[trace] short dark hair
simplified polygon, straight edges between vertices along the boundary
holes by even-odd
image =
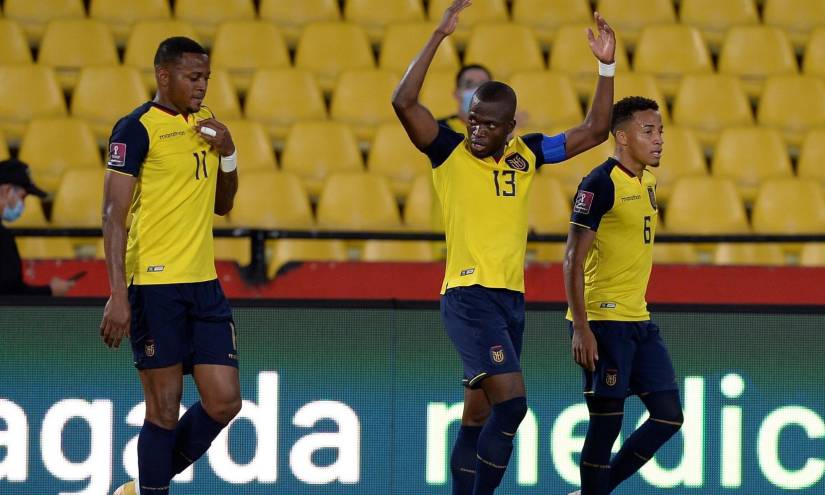
[[[612,112],[611,123],[611,133],[615,134],[618,127],[625,122],[631,119],[635,112],[650,110],[659,110],[659,106],[656,101],[645,97],[637,96],[632,96],[623,98],[614,104]]]
[[[484,66],[480,64],[468,64],[470,65],[465,65],[460,68],[456,76],[455,82],[455,86],[458,87],[460,83],[461,79],[465,73],[471,70],[481,70],[485,72],[488,78],[488,79],[492,79],[492,75],[489,69]]]
[[[182,57],[184,53],[207,54],[206,50],[197,42],[189,38],[180,36],[176,36],[164,40],[159,45],[154,58],[154,65],[159,66],[177,62]]]
[[[507,84],[497,81],[487,81],[478,87],[474,95],[480,102],[493,103],[499,103],[506,104],[508,111],[513,112],[503,117],[508,119],[512,119],[514,115],[517,104],[517,98],[513,89]]]

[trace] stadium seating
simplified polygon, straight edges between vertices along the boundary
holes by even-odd
[[[549,70],[566,73],[572,80],[579,96],[587,97],[594,92],[598,73],[598,63],[590,48],[585,32],[588,27],[594,27],[590,24],[564,25],[557,30],[549,57]],[[630,71],[630,65],[621,35],[617,33],[617,43],[615,55],[616,69],[620,76]]]
[[[214,237],[214,251],[215,259],[221,261],[233,261],[237,263],[241,266],[245,266],[249,264],[251,260],[251,243],[249,238],[222,238]]]
[[[803,70],[803,74],[812,76],[825,77],[825,26],[813,30],[804,53]]]
[[[507,80],[514,72],[545,69],[544,62],[539,45],[532,32],[527,27],[509,23],[479,23],[473,29],[468,42],[464,59],[465,64],[473,64],[480,63],[486,66],[498,80]]]
[[[781,265],[785,263],[785,256],[780,245],[772,243],[718,243],[714,257],[714,263],[718,265]]]
[[[433,33],[435,26],[432,22],[405,22],[392,24],[387,27],[381,46],[379,61],[379,68],[395,71],[400,74],[404,72]],[[448,37],[441,43],[431,64],[428,75],[435,71],[448,71],[454,73],[458,71],[460,64],[458,56],[452,40]]]
[[[34,119],[29,125],[21,144],[19,158],[30,165],[34,181],[45,191],[52,193],[58,190],[65,172],[70,169],[81,169],[102,170],[102,162],[98,145],[90,128],[85,122],[77,119],[59,117]],[[100,203],[96,205],[99,226]],[[86,185],[82,190],[89,190]]]
[[[735,185],[731,180],[708,177],[685,177],[678,180],[674,186],[667,208],[666,217],[668,232],[682,234],[731,234],[748,233],[749,229],[744,206]]]
[[[67,238],[63,237],[16,237],[17,247],[21,258],[25,260],[40,259],[73,259],[75,256],[75,251],[71,241]]]
[[[797,173],[800,178],[809,180],[818,181],[825,186],[825,167],[822,166],[825,161],[825,128],[818,128],[810,131],[806,134],[801,149],[797,166]]]
[[[101,224],[101,206],[103,202],[103,187],[105,170],[101,167],[95,168],[73,168],[66,170],[58,191],[55,196],[52,217],[52,225],[60,227],[70,227],[99,228]]]
[[[673,109],[673,123],[692,129],[703,146],[710,147],[715,144],[721,129],[732,126],[751,125],[754,121],[752,111],[740,80],[733,76],[709,74],[705,75],[688,75],[683,78],[675,99]]]
[[[260,69],[254,74],[245,102],[246,118],[257,121],[263,125],[272,139],[283,140],[286,136],[290,126],[299,121],[314,121],[326,119],[327,114],[321,90],[310,72],[298,69]]]
[[[556,30],[562,26],[570,24],[584,24],[592,22],[593,18],[591,9],[587,0],[514,0],[512,8],[513,22],[530,27],[539,41],[546,47],[552,45]]]
[[[282,170],[297,174],[311,196],[318,196],[326,178],[331,172],[363,172],[362,158],[352,131],[344,124],[337,122],[320,122],[298,122],[290,129],[281,158]]]
[[[218,27],[213,48],[210,54],[211,63],[213,68],[221,68],[227,70],[235,87],[243,94],[247,91],[254,72],[259,69],[272,68],[285,68],[290,66],[290,59],[286,44],[279,30],[271,23],[262,21],[244,20],[242,21],[228,21],[223,23]]]
[[[367,161],[367,168],[370,172],[381,175],[387,178],[394,193],[397,197],[406,197],[412,186],[413,181],[418,175],[425,174],[431,170],[430,160],[412,144],[403,127],[398,123],[386,123],[378,127]]]
[[[90,0],[90,17],[106,24],[111,30],[118,45],[124,45],[134,24],[139,21],[168,19],[172,16],[168,0],[146,0],[126,2],[119,0]]]
[[[634,72],[623,74],[614,80],[614,102],[629,96],[643,96],[655,100],[659,106],[659,112],[665,124],[670,123],[670,112],[669,112],[666,99],[653,75]],[[589,103],[592,107],[592,96]]]
[[[519,127],[533,130],[545,130],[560,126],[568,126],[578,125],[583,119],[582,109],[572,84],[566,75],[546,71],[517,72],[510,78],[509,83],[513,88],[517,96],[518,104],[518,111],[526,116],[526,122],[519,122]]]
[[[755,25],[753,26],[735,26],[728,31],[722,46],[718,62],[719,72],[740,77],[746,92],[750,97],[755,98],[760,96],[764,87],[765,79],[770,76],[794,74],[798,71],[796,59],[791,45],[784,32],[778,28],[769,26]]]
[[[620,33],[631,50],[635,44],[643,27],[654,24],[676,23],[676,15],[672,0],[653,0],[642,2],[634,0],[599,0],[596,10],[608,21],[615,31]]]
[[[806,243],[801,250],[800,263],[803,266],[825,266],[825,243]]]
[[[117,66],[91,66],[82,68],[71,102],[71,115],[88,123],[100,143],[105,144],[109,137],[113,127],[117,120],[130,113],[137,107],[149,100],[149,96],[141,80],[139,72],[133,67],[115,65]],[[101,104],[102,100],[107,104]]]
[[[326,92],[332,90],[338,75],[346,69],[369,69],[374,67],[374,59],[365,30],[358,25],[344,22],[314,22],[307,25],[304,29],[299,40],[295,58],[295,67],[313,71],[321,88]]]
[[[233,120],[223,119],[222,123],[229,129],[236,149],[240,151],[244,175],[250,172],[272,172],[276,170],[276,164],[275,155],[271,146],[270,141],[263,126],[258,122],[250,120]]]
[[[261,0],[259,8],[259,15],[262,20],[275,23],[283,32],[287,42],[291,47],[295,47],[304,26],[310,22],[321,21],[340,21],[341,15],[337,0],[307,0],[295,1],[273,0]]]
[[[680,10],[679,14],[681,23],[699,29],[709,48],[714,52],[718,52],[725,34],[729,28],[739,25],[759,24],[759,17],[754,0],[680,0]]]
[[[193,25],[200,38],[204,41],[207,46],[211,46],[216,34],[217,28],[221,22],[239,20],[252,20],[255,16],[255,9],[252,0],[175,0],[174,5],[175,17]]]
[[[539,174],[534,177],[528,204],[528,224],[531,230],[539,234],[562,233],[567,234],[569,227],[572,198],[564,193],[561,185],[556,178],[546,174]]]
[[[655,176],[657,180],[656,196],[659,201],[665,205],[668,201],[675,183],[680,177],[697,176],[707,176],[708,172],[701,146],[694,134],[689,129],[676,126],[669,126],[665,128],[663,152],[659,167],[649,169]]]
[[[45,31],[39,51],[37,63],[54,68],[59,81],[63,89],[70,90],[76,85],[80,69],[87,66],[96,65],[114,65],[119,63],[116,47],[111,33],[106,25],[99,21],[88,19],[61,19],[50,22]]]
[[[404,213],[404,222],[406,227],[411,230],[420,231],[444,231],[440,207],[434,191],[431,173],[419,174],[414,180],[405,202]]]
[[[330,115],[332,119],[349,125],[359,140],[371,140],[374,135],[377,126],[384,123],[397,122],[397,118],[390,104],[393,92],[398,83],[400,78],[395,72],[378,69],[352,69],[341,73],[335,86],[330,107]]]
[[[4,16],[19,23],[25,34],[30,45],[37,45],[42,37],[47,24],[52,20],[82,19],[85,15],[83,0],[5,0],[3,7]]]
[[[271,170],[263,171],[245,172],[243,180],[239,182],[239,188],[230,217],[231,225],[237,227],[272,229],[312,229],[314,225],[309,200],[298,177],[293,174]]]
[[[615,142],[611,136],[608,140],[593,148],[569,159],[559,164],[550,164],[542,166],[539,170],[541,175],[548,175],[559,180],[562,186],[565,195],[571,201],[581,180],[593,169],[605,162],[607,158],[613,155],[615,151]]]
[[[825,83],[821,79],[809,76],[776,76],[768,79],[757,112],[757,122],[761,125],[775,128],[781,131],[786,141],[795,148],[801,145],[805,132],[816,127],[825,126]]]
[[[401,22],[420,21],[424,20],[424,11],[420,0],[395,0],[391,2],[384,0],[347,0],[344,5],[344,16],[347,21],[359,24],[365,28],[370,39],[373,43],[377,43],[381,40],[388,25],[395,22]]]
[[[186,36],[199,42],[199,38],[191,24],[176,19],[170,20],[146,20],[135,23],[128,38],[124,54],[124,65],[129,65],[138,69],[147,88],[154,90],[156,86],[154,64],[154,57],[160,43],[167,38],[174,36]]]
[[[742,198],[747,202],[753,201],[760,183],[767,179],[778,177],[790,177],[792,173],[791,163],[780,133],[774,129],[758,127],[731,127],[722,131],[714,152],[711,169],[713,176],[729,178],[735,182]]]
[[[0,19],[0,65],[31,64],[33,60],[31,52],[23,32],[18,23],[7,19]]]
[[[23,212],[19,219],[14,222],[14,227],[29,228],[27,227],[40,228],[44,228],[50,225],[45,216],[42,205],[42,201],[37,196],[28,195],[25,199],[25,207]]]
[[[221,69],[212,69],[203,105],[207,107],[215,114],[218,119],[236,119],[241,118],[241,110],[238,96],[227,72]]]
[[[765,0],[763,15],[765,24],[775,26],[784,30],[798,51],[804,48],[812,31],[815,27],[825,25],[825,2],[818,0]]]
[[[274,246],[272,260],[269,264],[267,272],[269,278],[274,278],[281,267],[288,262],[301,261],[344,261],[348,259],[347,249],[345,243],[339,240],[290,239],[283,239],[272,242]]]
[[[796,178],[781,178],[764,181],[760,187],[754,204],[752,220],[754,232],[768,234],[822,234],[825,230],[825,197],[821,185],[817,183]]]
[[[401,228],[401,218],[389,185],[384,177],[374,174],[360,173],[332,173],[326,181],[319,198],[317,209],[317,223],[320,228],[335,230],[362,230],[371,231],[396,230]]]
[[[698,30],[688,26],[672,24],[645,27],[641,32],[634,55],[634,71],[651,74],[656,77],[659,87],[668,98],[672,98],[675,94],[681,79],[685,74],[700,73],[712,73],[713,69],[710,56]]]
[[[654,243],[653,252],[653,260],[654,264],[688,264],[686,265],[696,264],[699,260],[699,254],[693,244],[685,243],[659,243]]]
[[[425,241],[393,241],[369,240],[364,243],[361,260],[369,262],[425,262],[434,261],[436,258],[432,243]]]
[[[436,118],[443,118],[457,113],[459,103],[455,96],[457,71],[438,71],[428,72],[423,85],[420,97],[421,103],[431,111]]]
[[[484,22],[507,22],[508,16],[505,0],[474,0],[472,7],[466,10],[461,13],[460,22],[457,26],[453,36],[460,49],[462,48],[469,38],[471,30],[476,24]],[[448,6],[451,4],[452,0],[432,0],[429,2],[428,13],[429,19],[434,22],[439,22],[442,18]]]

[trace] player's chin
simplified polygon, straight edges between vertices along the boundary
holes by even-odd
[[[202,105],[203,99],[193,98],[190,102],[190,103],[187,109],[189,113],[194,113],[199,112],[202,107]]]

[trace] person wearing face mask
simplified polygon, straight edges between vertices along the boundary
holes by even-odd
[[[454,97],[459,104],[457,113],[455,114],[438,120],[439,125],[445,125],[457,132],[464,134],[466,133],[469,110],[473,95],[478,87],[485,82],[492,80],[492,74],[487,68],[479,64],[472,64],[461,67],[456,76],[456,87],[454,93]]]
[[[0,162],[0,211],[2,211],[2,223],[0,223],[0,295],[12,295],[16,294],[31,295],[49,295],[62,296],[70,290],[74,282],[59,278],[53,278],[48,286],[36,286],[26,284],[23,279],[21,260],[14,237],[10,231],[5,227],[5,223],[12,223],[22,215],[24,208],[24,200],[28,193],[42,198],[47,195],[32,182],[28,165],[18,160],[11,159]]]

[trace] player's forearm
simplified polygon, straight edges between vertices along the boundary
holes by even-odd
[[[598,144],[605,141],[608,137],[610,130],[610,125],[614,94],[614,77],[599,76],[597,84],[596,91],[594,96],[593,103],[586,116],[584,123],[590,131],[591,137]]]
[[[408,68],[394,92],[392,99],[393,106],[397,111],[405,109],[418,103],[419,95],[423,85],[424,80],[438,47],[445,37],[443,33],[435,31],[432,35],[423,49],[413,61]]]
[[[118,214],[104,210],[103,223],[103,233],[105,257],[110,289],[112,294],[121,293],[125,295],[126,291],[125,259],[126,241],[125,212]]]
[[[234,198],[237,192],[238,186],[238,178],[237,169],[227,173],[220,169],[218,176],[214,213],[222,216],[229,213],[233,207],[234,202]]]
[[[567,300],[573,320],[574,328],[578,328],[587,321],[586,305],[584,295],[584,277],[583,262],[568,254],[564,260],[563,267],[565,287]]]

